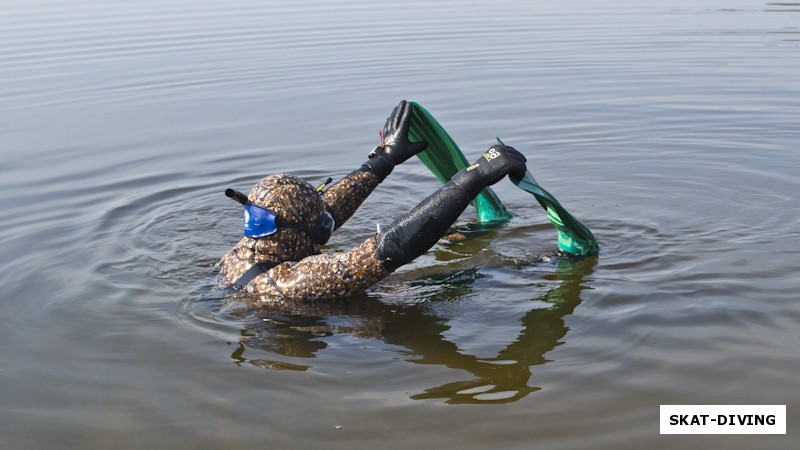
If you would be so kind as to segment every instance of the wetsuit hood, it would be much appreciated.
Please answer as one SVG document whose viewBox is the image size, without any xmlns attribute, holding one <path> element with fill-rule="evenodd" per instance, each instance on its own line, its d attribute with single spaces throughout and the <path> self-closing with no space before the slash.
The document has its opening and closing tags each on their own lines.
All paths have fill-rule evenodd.
<svg viewBox="0 0 800 450">
<path fill-rule="evenodd" d="M 273 174 L 262 179 L 251 189 L 246 200 L 251 204 L 274 213 L 278 231 L 267 236 L 256 238 L 246 238 L 242 241 L 253 249 L 256 262 L 271 262 L 275 264 L 286 261 L 297 261 L 318 251 L 319 238 L 314 234 L 320 223 L 326 223 L 327 209 L 321 196 L 313 186 L 296 176 L 285 174 Z"/>
</svg>

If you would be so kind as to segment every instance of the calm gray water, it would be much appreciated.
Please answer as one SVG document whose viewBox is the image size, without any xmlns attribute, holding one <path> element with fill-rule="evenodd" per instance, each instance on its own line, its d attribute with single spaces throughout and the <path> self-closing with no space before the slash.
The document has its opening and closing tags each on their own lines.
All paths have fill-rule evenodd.
<svg viewBox="0 0 800 450">
<path fill-rule="evenodd" d="M 0 227 L 2 300 L 0 304 L 0 448 L 541 448 L 546 449 L 797 448 L 800 429 L 800 295 L 800 150 L 800 3 L 730 0 L 648 2 L 620 0 L 450 2 L 333 1 L 4 1 L 0 21 Z M 495 189 L 517 216 L 510 224 L 455 245 L 441 245 L 361 296 L 344 301 L 243 310 L 229 294 L 212 288 L 213 265 L 240 237 L 240 208 L 221 194 L 229 185 L 244 191 L 269 172 L 288 171 L 314 182 L 347 174 L 364 160 L 391 108 L 403 97 L 426 105 L 473 160 L 497 135 L 526 154 L 538 180 L 594 231 L 603 249 L 600 257 L 560 264 L 536 262 L 555 251 L 555 233 L 531 198 L 504 181 Z M 659 436 L 659 404 L 787 404 L 787 436 Z M 399 167 L 334 238 L 330 250 L 350 248 L 433 191 L 438 183 L 415 159 Z"/>
</svg>

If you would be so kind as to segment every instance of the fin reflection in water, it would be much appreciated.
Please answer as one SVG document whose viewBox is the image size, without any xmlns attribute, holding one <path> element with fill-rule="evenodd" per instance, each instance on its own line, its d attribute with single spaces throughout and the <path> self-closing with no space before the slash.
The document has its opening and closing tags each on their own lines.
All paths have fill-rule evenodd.
<svg viewBox="0 0 800 450">
<path fill-rule="evenodd" d="M 247 348 L 293 358 L 314 358 L 318 352 L 326 348 L 325 338 L 344 333 L 362 339 L 373 339 L 404 348 L 402 352 L 406 360 L 415 364 L 438 365 L 463 371 L 471 375 L 469 379 L 451 382 L 411 395 L 411 399 L 442 399 L 448 403 L 509 403 L 520 399 L 541 388 L 531 385 L 532 367 L 547 362 L 544 355 L 560 344 L 568 331 L 564 320 L 580 303 L 585 280 L 591 273 L 597 258 L 587 258 L 579 260 L 559 260 L 555 271 L 543 276 L 546 280 L 559 282 L 556 287 L 530 300 L 534 307 L 521 317 L 522 328 L 515 340 L 509 343 L 492 358 L 483 358 L 467 354 L 445 338 L 444 333 L 450 329 L 447 319 L 436 314 L 432 306 L 437 302 L 450 302 L 462 300 L 474 293 L 473 284 L 485 276 L 476 268 L 422 278 L 413 283 L 447 285 L 445 289 L 439 290 L 431 301 L 411 304 L 388 304 L 367 295 L 326 302 L 293 302 L 261 306 L 241 312 L 249 317 L 236 351 L 230 356 L 239 364 L 246 362 L 259 367 L 275 370 L 308 370 L 311 366 L 275 360 L 245 358 Z M 542 308 L 542 302 L 546 302 L 549 306 Z"/>
</svg>

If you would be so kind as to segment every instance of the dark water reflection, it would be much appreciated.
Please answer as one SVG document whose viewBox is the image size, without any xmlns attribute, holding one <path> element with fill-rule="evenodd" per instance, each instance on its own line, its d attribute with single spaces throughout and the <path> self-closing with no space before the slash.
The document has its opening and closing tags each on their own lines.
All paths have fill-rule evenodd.
<svg viewBox="0 0 800 450">
<path fill-rule="evenodd" d="M 312 358 L 327 347 L 325 338 L 338 334 L 349 334 L 362 339 L 379 339 L 388 344 L 403 347 L 398 352 L 408 361 L 417 364 L 441 365 L 468 373 L 473 379 L 452 382 L 412 395 L 411 399 L 444 399 L 448 403 L 505 403 L 519 400 L 539 388 L 531 385 L 532 366 L 546 363 L 544 355 L 562 343 L 568 331 L 564 320 L 580 303 L 585 279 L 591 275 L 595 257 L 582 260 L 558 259 L 553 262 L 557 269 L 545 277 L 557 284 L 531 300 L 531 309 L 519 318 L 522 326 L 520 334 L 493 357 L 478 357 L 460 350 L 456 344 L 447 340 L 442 333 L 449 329 L 448 319 L 437 315 L 427 302 L 408 305 L 383 303 L 379 299 L 364 295 L 345 300 L 313 303 L 303 302 L 260 305 L 251 310 L 237 348 L 230 356 L 238 363 L 248 363 L 264 369 L 305 371 L 309 365 L 262 359 L 246 359 L 247 347 L 274 354 L 296 358 Z M 412 286 L 446 286 L 435 295 L 435 302 L 459 301 L 474 291 L 473 282 L 483 276 L 477 267 L 436 276 L 416 278 Z M 526 271 L 525 266 L 516 266 L 511 270 Z"/>
</svg>

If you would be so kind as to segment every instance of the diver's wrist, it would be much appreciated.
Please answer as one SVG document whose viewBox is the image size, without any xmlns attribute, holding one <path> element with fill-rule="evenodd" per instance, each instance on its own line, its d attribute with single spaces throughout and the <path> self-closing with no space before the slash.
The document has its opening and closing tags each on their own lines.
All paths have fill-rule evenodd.
<svg viewBox="0 0 800 450">
<path fill-rule="evenodd" d="M 386 153 L 384 149 L 378 146 L 368 155 L 368 160 L 361 165 L 372 172 L 382 181 L 391 173 L 395 165 L 394 160 Z"/>
</svg>

